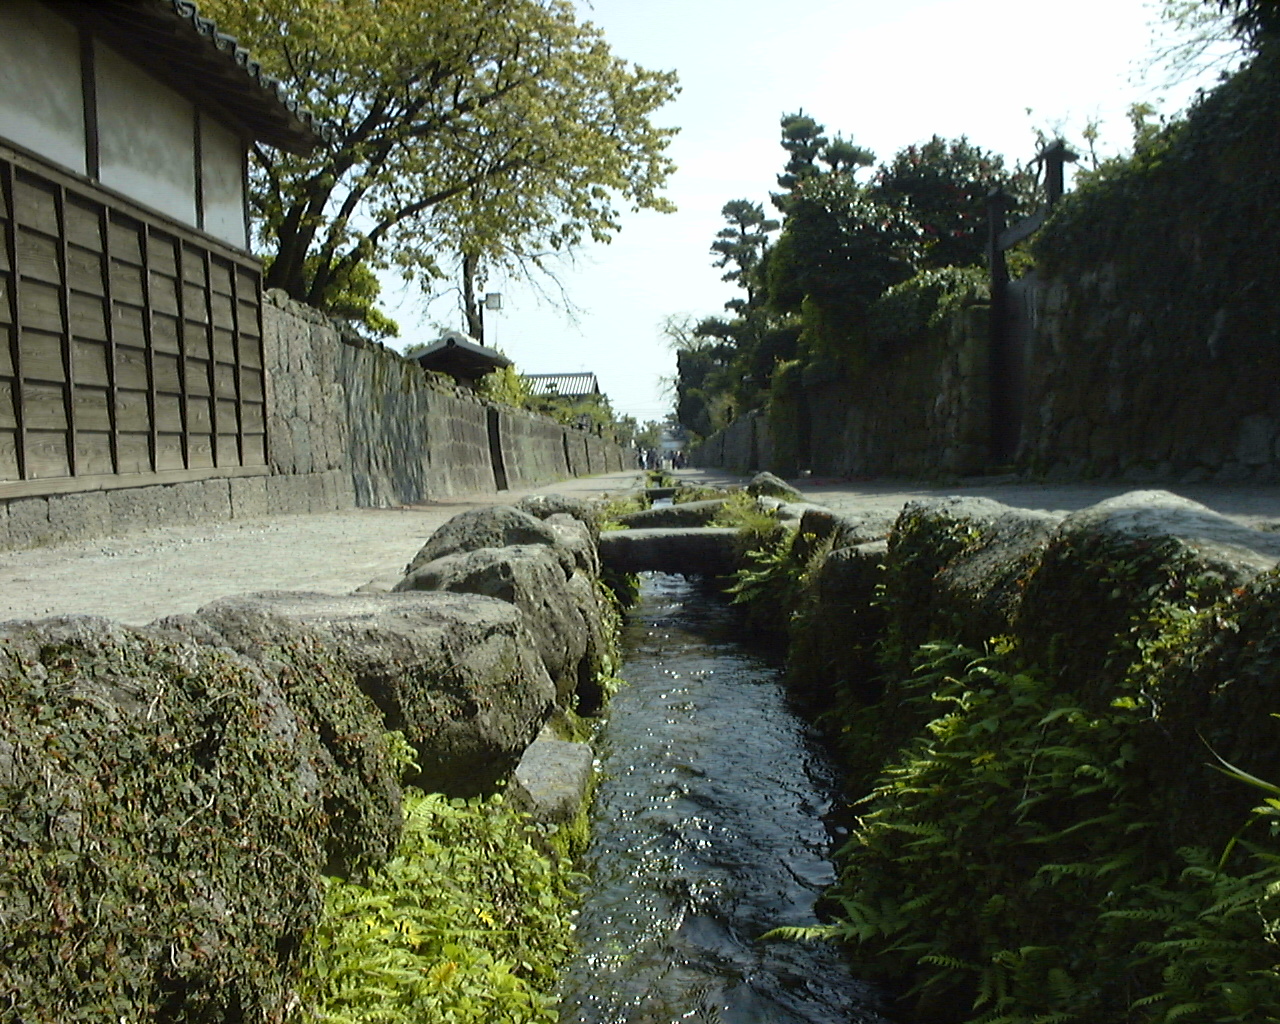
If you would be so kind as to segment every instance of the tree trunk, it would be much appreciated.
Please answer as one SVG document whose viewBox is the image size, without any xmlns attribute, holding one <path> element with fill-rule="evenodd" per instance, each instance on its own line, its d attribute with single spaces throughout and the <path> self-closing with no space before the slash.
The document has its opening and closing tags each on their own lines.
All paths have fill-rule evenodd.
<svg viewBox="0 0 1280 1024">
<path fill-rule="evenodd" d="M 477 254 L 464 251 L 462 255 L 462 294 L 468 334 L 481 344 L 484 344 L 483 331 L 483 315 L 475 293 L 475 279 L 479 264 L 479 258 Z"/>
</svg>

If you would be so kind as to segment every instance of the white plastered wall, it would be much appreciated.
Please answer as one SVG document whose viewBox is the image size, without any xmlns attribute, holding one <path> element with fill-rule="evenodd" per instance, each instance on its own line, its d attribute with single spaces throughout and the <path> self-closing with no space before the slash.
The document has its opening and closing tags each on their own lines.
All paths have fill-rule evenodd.
<svg viewBox="0 0 1280 1024">
<path fill-rule="evenodd" d="M 86 173 L 84 102 L 80 70 L 80 47 L 78 33 L 71 24 L 32 0 L 0 0 L 0 135 L 80 174 Z"/>
<path fill-rule="evenodd" d="M 243 144 L 237 136 L 206 115 L 200 117 L 204 230 L 213 235 L 238 247 L 247 248 L 246 232 L 243 157 Z"/>
<path fill-rule="evenodd" d="M 95 42 L 96 91 L 98 102 L 100 181 L 105 185 L 187 224 L 196 225 L 195 113 L 191 104 L 101 43 Z"/>
</svg>

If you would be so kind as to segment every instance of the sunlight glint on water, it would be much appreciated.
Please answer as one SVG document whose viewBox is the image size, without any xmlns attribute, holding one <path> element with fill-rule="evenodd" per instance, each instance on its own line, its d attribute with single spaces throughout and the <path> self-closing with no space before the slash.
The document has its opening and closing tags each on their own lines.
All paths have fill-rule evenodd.
<svg viewBox="0 0 1280 1024">
<path fill-rule="evenodd" d="M 626 687 L 613 699 L 601 749 L 605 775 L 597 796 L 587 868 L 593 876 L 578 924 L 583 953 L 566 980 L 561 1021 L 585 1024 L 674 1024 L 687 1021 L 726 1024 L 868 1024 L 879 1021 L 871 989 L 851 977 L 836 951 L 823 946 L 759 942 L 758 937 L 777 924 L 812 924 L 814 899 L 833 879 L 828 832 L 822 820 L 835 794 L 835 773 L 814 741 L 810 728 L 789 709 L 777 667 L 735 642 L 733 613 L 716 597 L 679 577 L 655 575 L 645 579 L 640 604 L 629 614 L 624 640 Z"/>
</svg>

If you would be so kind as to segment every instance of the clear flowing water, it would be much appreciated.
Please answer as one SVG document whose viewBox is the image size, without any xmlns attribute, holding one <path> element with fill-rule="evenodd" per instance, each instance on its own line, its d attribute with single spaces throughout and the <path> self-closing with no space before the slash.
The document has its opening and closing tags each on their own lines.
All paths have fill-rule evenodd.
<svg viewBox="0 0 1280 1024">
<path fill-rule="evenodd" d="M 778 924 L 814 924 L 813 901 L 835 878 L 829 859 L 832 839 L 823 820 L 837 796 L 835 773 L 808 726 L 790 709 L 777 666 L 742 644 L 734 613 L 715 595 L 680 577 L 652 574 L 643 583 L 641 600 L 628 616 L 624 639 L 626 686 L 613 698 L 601 748 L 604 773 L 593 810 L 593 839 L 586 858 L 592 878 L 577 925 L 583 953 L 565 980 L 561 1013 L 563 1024 L 673 1024 L 690 1021 L 723 1024 L 868 1024 L 879 1022 L 873 989 L 853 978 L 836 950 L 821 944 L 761 942 L 758 937 Z"/>
</svg>

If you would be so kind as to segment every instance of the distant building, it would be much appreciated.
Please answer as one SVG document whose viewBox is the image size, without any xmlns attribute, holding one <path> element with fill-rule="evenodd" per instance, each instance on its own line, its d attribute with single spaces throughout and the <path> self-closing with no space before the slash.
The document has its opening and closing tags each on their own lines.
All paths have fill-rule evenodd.
<svg viewBox="0 0 1280 1024">
<path fill-rule="evenodd" d="M 422 349 L 412 350 L 408 357 L 415 360 L 425 369 L 448 374 L 461 386 L 474 388 L 482 377 L 494 370 L 513 366 L 512 361 L 497 350 L 483 346 L 473 338 L 458 331 L 446 331 L 438 341 Z"/>
<path fill-rule="evenodd" d="M 261 264 L 248 253 L 247 166 L 253 142 L 304 153 L 319 141 L 311 117 L 283 96 L 279 84 L 187 0 L 0 0 L 0 498 L 268 473 L 268 459 L 261 307 Z"/>
<path fill-rule="evenodd" d="M 552 404 L 555 399 L 563 399 L 581 408 L 582 404 L 604 405 L 606 400 L 595 374 L 588 372 L 579 373 L 523 375 L 524 381 L 528 384 L 532 397 L 546 404 L 546 411 L 555 412 Z M 601 434 L 602 426 L 589 414 L 580 412 L 575 423 L 579 428 Z"/>
<path fill-rule="evenodd" d="M 534 397 L 562 397 L 572 399 L 580 399 L 603 395 L 597 377 L 594 373 L 583 372 L 581 373 L 522 375 Z"/>
</svg>

